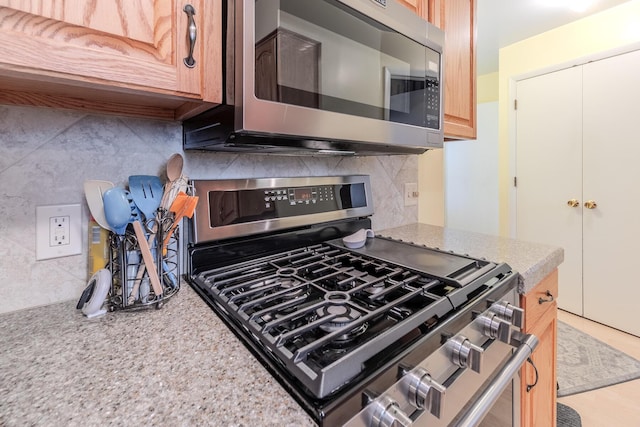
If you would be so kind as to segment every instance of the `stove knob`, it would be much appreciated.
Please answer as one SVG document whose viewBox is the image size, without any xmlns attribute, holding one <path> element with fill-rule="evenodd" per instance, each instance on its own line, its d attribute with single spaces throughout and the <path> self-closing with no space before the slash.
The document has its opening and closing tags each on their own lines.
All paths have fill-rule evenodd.
<svg viewBox="0 0 640 427">
<path fill-rule="evenodd" d="M 505 320 L 518 328 L 522 328 L 524 325 L 524 312 L 521 308 L 517 307 L 506 301 L 501 301 L 491 304 L 490 310 L 495 313 L 501 318 Z"/>
<path fill-rule="evenodd" d="M 407 427 L 412 425 L 412 420 L 402 411 L 396 401 L 387 396 L 382 396 L 370 404 L 375 406 L 371 418 L 370 427 Z"/>
<path fill-rule="evenodd" d="M 487 314 L 480 315 L 476 320 L 481 326 L 483 334 L 489 338 L 493 339 L 497 339 L 502 342 L 506 343 L 510 343 L 511 328 L 511 324 L 507 321 L 503 319 L 495 313 L 491 311 Z"/>
<path fill-rule="evenodd" d="M 468 368 L 480 374 L 481 369 L 482 357 L 484 350 L 483 348 L 476 345 L 471 342 L 465 337 L 461 335 L 456 335 L 447 342 L 451 350 L 451 360 L 456 365 L 463 368 Z"/>
<path fill-rule="evenodd" d="M 416 406 L 416 408 L 428 411 L 438 418 L 440 418 L 444 402 L 443 400 L 446 388 L 432 379 L 425 369 L 421 368 L 417 368 L 412 372 L 408 373 L 408 395 L 410 402 Z"/>
</svg>

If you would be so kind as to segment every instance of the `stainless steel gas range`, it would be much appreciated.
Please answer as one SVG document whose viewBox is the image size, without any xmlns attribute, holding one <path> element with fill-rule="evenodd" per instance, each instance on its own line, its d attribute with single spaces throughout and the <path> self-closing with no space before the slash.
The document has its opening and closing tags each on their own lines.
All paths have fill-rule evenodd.
<svg viewBox="0 0 640 427">
<path fill-rule="evenodd" d="M 483 419 L 491 425 L 519 425 L 518 403 L 519 369 L 538 343 L 534 336 L 520 334 L 524 312 L 517 307 L 516 274 L 508 265 L 439 250 L 372 234 L 370 216 L 374 214 L 369 176 L 332 177 L 200 180 L 192 181 L 200 201 L 191 224 L 187 261 L 187 278 L 191 285 L 280 383 L 319 424 L 324 426 L 459 425 L 478 425 Z"/>
</svg>

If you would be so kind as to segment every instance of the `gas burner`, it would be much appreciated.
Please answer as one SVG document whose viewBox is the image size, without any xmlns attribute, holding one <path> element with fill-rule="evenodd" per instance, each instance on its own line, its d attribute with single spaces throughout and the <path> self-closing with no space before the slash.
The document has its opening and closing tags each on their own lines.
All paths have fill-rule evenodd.
<svg viewBox="0 0 640 427">
<path fill-rule="evenodd" d="M 372 295 L 375 295 L 381 292 L 385 289 L 385 282 L 383 281 L 379 281 L 371 286 L 364 289 L 364 291 Z"/>
<path fill-rule="evenodd" d="M 316 309 L 316 313 L 320 319 L 331 316 L 337 316 L 319 326 L 324 331 L 329 333 L 341 329 L 346 325 L 361 317 L 361 313 L 350 306 L 346 304 L 336 304 L 332 303 Z"/>
<path fill-rule="evenodd" d="M 277 277 L 274 281 L 278 283 L 278 288 L 284 290 L 290 289 L 291 291 L 287 293 L 287 297 L 288 296 L 294 297 L 300 295 L 305 292 L 306 288 L 305 286 L 299 286 L 303 283 L 293 276 L 296 270 L 292 268 L 284 268 L 277 271 Z"/>
<path fill-rule="evenodd" d="M 277 271 L 278 276 L 281 277 L 290 277 L 294 276 L 297 272 L 297 269 L 296 269 L 292 267 L 282 267 L 284 268 L 279 268 Z"/>
</svg>

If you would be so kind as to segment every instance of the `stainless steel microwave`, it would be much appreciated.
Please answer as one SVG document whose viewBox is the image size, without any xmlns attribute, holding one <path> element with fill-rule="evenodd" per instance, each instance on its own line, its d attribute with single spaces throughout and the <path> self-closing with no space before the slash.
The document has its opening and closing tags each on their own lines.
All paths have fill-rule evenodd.
<svg viewBox="0 0 640 427">
<path fill-rule="evenodd" d="M 419 154 L 430 148 L 443 147 L 443 32 L 393 0 L 223 0 L 223 104 L 183 122 L 184 149 L 301 155 L 306 154 L 360 155 Z"/>
</svg>

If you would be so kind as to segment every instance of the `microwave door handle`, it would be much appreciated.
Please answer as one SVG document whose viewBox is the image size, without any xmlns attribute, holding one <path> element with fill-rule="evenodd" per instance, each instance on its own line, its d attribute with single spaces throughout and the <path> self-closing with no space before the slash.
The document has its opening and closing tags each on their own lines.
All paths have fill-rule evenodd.
<svg viewBox="0 0 640 427">
<path fill-rule="evenodd" d="M 493 406 L 509 383 L 516 374 L 531 355 L 537 346 L 539 341 L 535 335 L 528 334 L 524 336 L 521 343 L 515 352 L 497 375 L 473 405 L 466 412 L 456 425 L 458 427 L 470 427 L 478 425 Z"/>
</svg>

